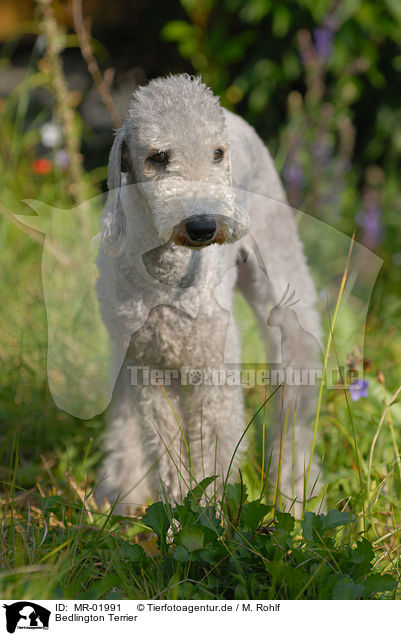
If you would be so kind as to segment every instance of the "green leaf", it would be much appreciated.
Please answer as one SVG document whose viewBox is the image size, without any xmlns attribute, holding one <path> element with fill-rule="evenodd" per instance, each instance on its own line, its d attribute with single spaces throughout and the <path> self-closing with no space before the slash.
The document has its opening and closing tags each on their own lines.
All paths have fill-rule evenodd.
<svg viewBox="0 0 401 636">
<path fill-rule="evenodd" d="M 260 525 L 263 519 L 273 507 L 261 503 L 258 501 L 254 501 L 247 504 L 245 504 L 242 517 L 242 524 L 246 527 L 255 532 Z"/>
<path fill-rule="evenodd" d="M 215 565 L 219 558 L 219 552 L 214 547 L 206 549 L 200 551 L 197 555 L 199 559 L 205 562 L 211 566 Z"/>
<path fill-rule="evenodd" d="M 323 519 L 324 515 L 317 515 L 311 512 L 306 512 L 304 518 L 302 522 L 302 527 L 304 538 L 310 543 L 315 542 L 318 538 L 318 536 L 322 536 L 323 532 Z"/>
<path fill-rule="evenodd" d="M 181 545 L 177 545 L 175 549 L 173 554 L 173 558 L 177 561 L 181 562 L 185 562 L 189 561 L 190 557 L 189 553 L 188 552 L 185 547 Z"/>
<path fill-rule="evenodd" d="M 166 538 L 167 532 L 171 524 L 172 513 L 170 505 L 162 502 L 158 502 L 148 507 L 142 520 L 144 524 L 152 529 L 156 534 L 158 538 L 160 549 L 166 545 Z"/>
<path fill-rule="evenodd" d="M 142 547 L 138 544 L 130 544 L 126 542 L 121 542 L 116 551 L 117 556 L 121 558 L 125 558 L 129 559 L 133 563 L 138 563 L 142 561 L 147 558 L 145 553 Z"/>
<path fill-rule="evenodd" d="M 365 597 L 371 596 L 375 594 L 393 590 L 397 587 L 397 581 L 389 575 L 382 575 L 378 573 L 375 573 L 368 576 L 365 582 Z"/>
<path fill-rule="evenodd" d="M 194 27 L 190 24 L 184 21 L 178 20 L 174 20 L 165 24 L 161 31 L 162 38 L 168 41 L 176 41 L 181 42 L 193 38 L 194 32 Z"/>
<path fill-rule="evenodd" d="M 348 512 L 342 512 L 335 510 L 330 510 L 323 518 L 323 526 L 324 530 L 332 530 L 338 527 L 347 525 L 353 522 L 355 518 L 355 516 Z"/>
<path fill-rule="evenodd" d="M 256 1 L 245 3 L 241 1 L 237 4 L 239 5 L 235 10 L 241 9 L 240 14 L 241 18 L 246 22 L 252 23 L 252 22 L 256 23 L 260 22 L 263 18 L 271 12 L 271 4 L 272 4 L 270 0 L 256 0 Z"/>
<path fill-rule="evenodd" d="M 202 529 L 198 528 L 194 528 L 187 530 L 182 530 L 176 535 L 175 540 L 176 544 L 184 546 L 189 552 L 191 552 L 202 549 L 204 546 L 204 534 Z"/>
<path fill-rule="evenodd" d="M 212 543 L 216 541 L 223 534 L 224 530 L 221 524 L 219 519 L 217 519 L 215 515 L 215 511 L 212 507 L 208 507 L 203 509 L 202 514 L 199 515 L 199 524 L 203 527 L 205 544 Z"/>
<path fill-rule="evenodd" d="M 355 583 L 349 579 L 343 579 L 336 584 L 333 589 L 332 596 L 333 600 L 355 600 L 362 597 L 364 593 L 364 585 Z"/>
<path fill-rule="evenodd" d="M 205 517 L 205 516 L 213 518 L 213 507 L 206 508 L 200 504 L 207 488 L 216 480 L 216 476 L 212 476 L 204 479 L 193 489 L 189 491 L 181 505 L 176 505 L 174 509 L 174 518 L 178 520 L 182 528 L 192 527 L 196 523 L 200 522 L 207 527 L 209 524 L 212 528 L 212 520 L 210 525 Z"/>
<path fill-rule="evenodd" d="M 293 516 L 289 513 L 283 513 L 277 510 L 276 515 L 276 527 L 283 530 L 290 532 L 294 531 L 295 521 Z"/>
<path fill-rule="evenodd" d="M 193 16 L 200 13 L 204 14 L 208 14 L 214 6 L 216 0 L 204 0 L 200 3 L 199 0 L 180 0 L 182 7 L 187 11 L 188 15 Z"/>
<path fill-rule="evenodd" d="M 358 564 L 364 564 L 367 570 L 370 570 L 370 565 L 374 557 L 374 552 L 372 547 L 369 541 L 365 538 L 361 538 L 357 543 L 355 548 L 353 548 L 351 552 L 350 559 L 353 563 Z"/>
<path fill-rule="evenodd" d="M 205 493 L 206 489 L 217 479 L 217 476 L 212 476 L 203 479 L 196 487 L 189 491 L 183 502 L 184 507 L 191 510 L 198 514 L 200 506 L 200 502 Z"/>
<path fill-rule="evenodd" d="M 247 490 L 245 485 L 240 483 L 233 484 L 228 484 L 226 488 L 226 498 L 233 504 L 236 509 L 240 506 L 241 502 L 245 502 L 247 498 Z"/>
<path fill-rule="evenodd" d="M 291 13 L 287 7 L 283 4 L 279 4 L 274 10 L 272 27 L 273 33 L 277 38 L 281 38 L 285 36 L 288 32 L 290 26 L 291 20 Z"/>
</svg>

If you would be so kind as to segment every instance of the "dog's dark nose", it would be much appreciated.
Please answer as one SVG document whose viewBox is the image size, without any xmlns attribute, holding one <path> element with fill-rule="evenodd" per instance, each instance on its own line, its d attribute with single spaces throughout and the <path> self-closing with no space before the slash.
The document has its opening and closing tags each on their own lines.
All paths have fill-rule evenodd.
<svg viewBox="0 0 401 636">
<path fill-rule="evenodd" d="M 211 216 L 203 215 L 201 216 L 193 216 L 186 220 L 185 225 L 186 232 L 192 241 L 200 243 L 206 242 L 212 240 L 216 234 L 217 228 L 216 220 Z"/>
</svg>

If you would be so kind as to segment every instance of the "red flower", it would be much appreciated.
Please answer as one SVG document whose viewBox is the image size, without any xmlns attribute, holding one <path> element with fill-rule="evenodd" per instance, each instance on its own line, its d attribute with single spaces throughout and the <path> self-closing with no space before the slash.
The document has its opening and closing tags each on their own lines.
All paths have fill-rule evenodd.
<svg viewBox="0 0 401 636">
<path fill-rule="evenodd" d="M 32 164 L 32 169 L 36 174 L 45 175 L 51 172 L 53 166 L 51 160 L 50 160 L 46 158 L 40 158 L 35 160 Z"/>
</svg>

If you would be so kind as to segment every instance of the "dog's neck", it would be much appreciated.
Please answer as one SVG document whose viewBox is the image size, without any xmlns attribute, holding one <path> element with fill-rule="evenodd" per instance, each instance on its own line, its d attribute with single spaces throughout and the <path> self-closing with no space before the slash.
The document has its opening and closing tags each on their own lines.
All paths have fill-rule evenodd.
<svg viewBox="0 0 401 636">
<path fill-rule="evenodd" d="M 138 243 L 130 251 L 124 250 L 114 261 L 115 271 L 126 280 L 131 280 L 136 288 L 141 287 L 148 291 L 152 289 L 155 293 L 164 291 L 175 296 L 179 290 L 183 291 L 191 287 L 203 288 L 205 273 L 202 264 L 204 260 L 204 250 L 192 250 L 170 242 L 143 252 L 142 253 Z"/>
<path fill-rule="evenodd" d="M 142 257 L 144 266 L 148 274 L 156 281 L 170 287 L 186 288 L 195 285 L 199 282 L 200 275 L 201 253 L 187 248 L 168 243 L 144 253 Z"/>
</svg>

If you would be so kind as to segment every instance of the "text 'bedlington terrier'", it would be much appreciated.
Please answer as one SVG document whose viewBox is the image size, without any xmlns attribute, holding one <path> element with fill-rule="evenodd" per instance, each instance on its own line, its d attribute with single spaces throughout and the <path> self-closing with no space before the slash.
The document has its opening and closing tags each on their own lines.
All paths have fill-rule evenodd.
<svg viewBox="0 0 401 636">
<path fill-rule="evenodd" d="M 315 408 L 313 373 L 319 371 L 319 319 L 314 308 L 315 294 L 293 217 L 269 153 L 253 129 L 243 119 L 220 107 L 218 98 L 197 78 L 181 75 L 154 80 L 134 92 L 127 119 L 116 135 L 109 161 L 109 197 L 102 217 L 98 291 L 102 314 L 113 343 L 116 365 L 124 360 L 113 395 L 105 444 L 106 456 L 100 472 L 97 501 L 117 502 L 117 512 L 128 513 L 165 493 L 179 499 L 189 487 L 206 476 L 218 475 L 217 486 L 225 479 L 235 449 L 246 426 L 240 374 L 240 336 L 231 312 L 236 284 L 255 311 L 264 337 L 270 326 L 269 359 L 277 373 L 265 371 L 256 377 L 272 380 L 268 393 L 282 383 L 274 398 L 278 408 L 268 405 L 268 442 L 266 466 L 270 463 L 270 479 L 275 480 L 281 451 L 281 484 L 288 510 L 293 497 L 304 499 L 304 478 L 308 465 L 313 432 L 306 425 Z M 247 445 L 243 438 L 231 468 L 231 478 L 238 479 L 238 467 Z M 312 464 L 309 492 L 318 475 L 318 465 Z M 293 443 L 293 418 L 296 405 L 295 447 Z"/>
</svg>

